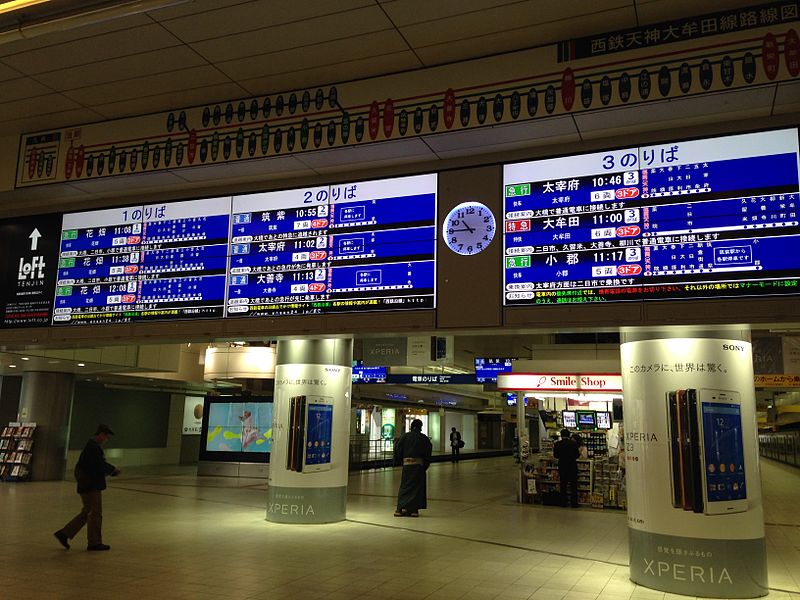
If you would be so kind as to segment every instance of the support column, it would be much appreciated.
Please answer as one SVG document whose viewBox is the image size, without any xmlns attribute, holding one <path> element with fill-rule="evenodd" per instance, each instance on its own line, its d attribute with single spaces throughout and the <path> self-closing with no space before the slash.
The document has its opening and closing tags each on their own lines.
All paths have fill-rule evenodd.
<svg viewBox="0 0 800 600">
<path fill-rule="evenodd" d="M 324 523 L 340 521 L 346 518 L 347 483 L 348 473 L 352 362 L 352 339 L 311 339 L 307 340 L 282 340 L 278 342 L 275 381 L 273 424 L 273 446 L 270 459 L 267 520 L 282 523 Z"/>
<path fill-rule="evenodd" d="M 624 425 L 631 580 L 641 585 L 668 592 L 701 597 L 750 598 L 768 594 L 765 534 L 758 457 L 752 353 L 748 329 L 730 327 L 715 332 L 677 327 L 668 331 L 622 331 L 621 359 L 624 395 Z"/>
<path fill-rule="evenodd" d="M 32 481 L 59 480 L 64 477 L 66 465 L 66 450 L 70 412 L 74 389 L 74 375 L 70 373 L 32 372 L 23 372 L 19 406 L 19 420 L 23 422 L 35 422 L 37 426 L 35 432 L 31 470 Z"/>
</svg>

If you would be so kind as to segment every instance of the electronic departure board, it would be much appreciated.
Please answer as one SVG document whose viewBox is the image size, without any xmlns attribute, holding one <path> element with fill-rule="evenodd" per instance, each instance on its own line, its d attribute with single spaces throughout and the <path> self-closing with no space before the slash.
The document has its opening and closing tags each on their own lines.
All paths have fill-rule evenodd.
<svg viewBox="0 0 800 600">
<path fill-rule="evenodd" d="M 309 314 L 370 310 L 389 310 L 434 307 L 436 223 L 436 174 L 233 197 L 233 218 L 226 311 L 227 317 Z"/>
<path fill-rule="evenodd" d="M 175 319 L 322 314 L 335 312 L 435 308 L 436 175 L 419 176 L 265 193 L 110 209 L 63 215 L 52 321 L 55 325 L 123 323 Z"/>
<path fill-rule="evenodd" d="M 53 324 L 92 323 L 120 323 L 149 320 L 223 317 L 231 200 L 227 197 L 67 214 L 63 218 L 53 317 Z"/>
<path fill-rule="evenodd" d="M 504 166 L 504 305 L 511 306 L 542 304 L 797 294 L 800 269 L 800 220 L 798 214 L 798 130 L 790 129 L 629 148 Z"/>
</svg>

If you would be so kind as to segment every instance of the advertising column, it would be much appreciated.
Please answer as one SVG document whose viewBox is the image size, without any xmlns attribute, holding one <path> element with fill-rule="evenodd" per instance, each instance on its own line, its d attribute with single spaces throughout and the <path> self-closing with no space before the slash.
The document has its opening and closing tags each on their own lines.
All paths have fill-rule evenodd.
<svg viewBox="0 0 800 600">
<path fill-rule="evenodd" d="M 347 478 L 348 474 L 352 359 L 352 339 L 317 339 L 313 340 L 287 340 L 278 342 L 274 397 L 273 446 L 270 462 L 267 520 L 282 523 L 328 523 L 346 519 Z"/>
<path fill-rule="evenodd" d="M 749 332 L 736 329 L 722 332 L 683 332 L 670 335 L 624 331 L 621 355 L 625 411 L 624 415 L 628 505 L 629 547 L 631 580 L 642 585 L 667 592 L 704 597 L 747 598 L 768 594 L 765 537 L 758 459 L 752 355 Z"/>
</svg>

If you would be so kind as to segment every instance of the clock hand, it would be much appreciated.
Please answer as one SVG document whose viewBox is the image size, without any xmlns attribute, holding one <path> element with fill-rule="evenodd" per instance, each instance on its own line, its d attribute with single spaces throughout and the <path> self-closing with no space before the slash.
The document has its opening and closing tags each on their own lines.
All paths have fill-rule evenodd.
<svg viewBox="0 0 800 600">
<path fill-rule="evenodd" d="M 471 233 L 475 233 L 475 229 L 470 227 L 468 223 L 464 220 L 462 220 L 462 222 L 466 229 L 460 231 L 467 231 Z"/>
</svg>

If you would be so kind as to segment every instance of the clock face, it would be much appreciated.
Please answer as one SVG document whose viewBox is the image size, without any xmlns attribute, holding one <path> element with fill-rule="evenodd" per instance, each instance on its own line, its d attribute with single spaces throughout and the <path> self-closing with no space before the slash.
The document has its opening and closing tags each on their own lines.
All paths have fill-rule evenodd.
<svg viewBox="0 0 800 600">
<path fill-rule="evenodd" d="M 486 249 L 494 238 L 496 229 L 495 218 L 491 210 L 483 204 L 478 202 L 465 202 L 454 207 L 445 218 L 442 231 L 447 245 L 451 250 L 461 255 L 471 255 L 476 254 Z"/>
</svg>

